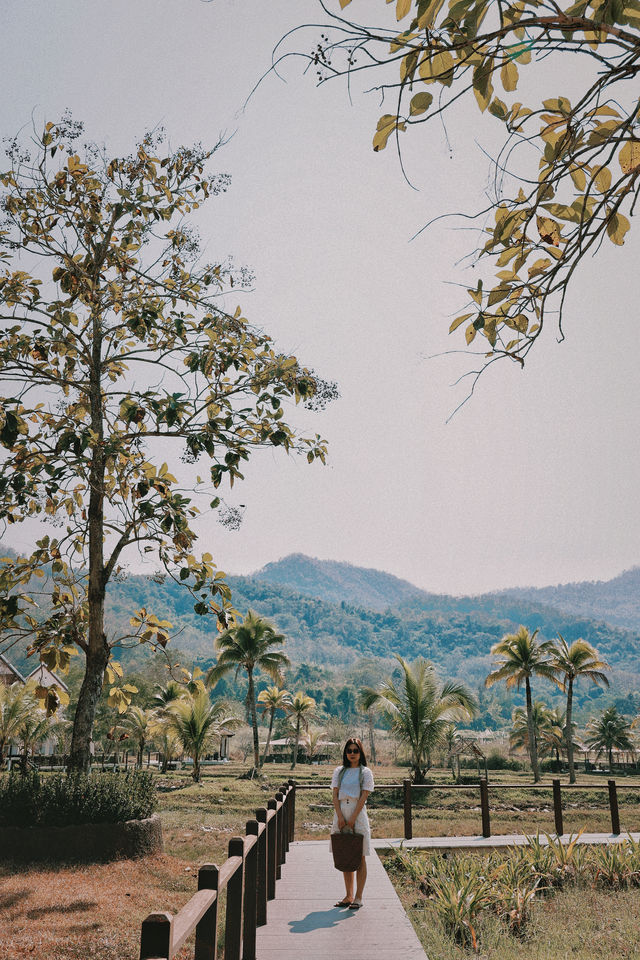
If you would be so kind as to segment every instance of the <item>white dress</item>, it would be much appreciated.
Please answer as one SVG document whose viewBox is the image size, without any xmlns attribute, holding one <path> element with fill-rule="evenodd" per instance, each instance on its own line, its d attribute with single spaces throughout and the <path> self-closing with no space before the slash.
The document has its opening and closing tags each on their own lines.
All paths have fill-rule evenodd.
<svg viewBox="0 0 640 960">
<path fill-rule="evenodd" d="M 348 821 L 351 817 L 357 805 L 360 794 L 360 767 L 347 769 L 340 782 L 339 801 L 343 817 Z M 365 805 L 358 815 L 354 827 L 356 833 L 363 835 L 363 856 L 370 855 L 371 830 Z M 362 790 L 371 793 L 374 789 L 373 774 L 368 767 L 362 767 Z M 344 768 L 340 765 L 334 769 L 331 785 L 332 789 L 338 787 L 340 775 Z M 337 815 L 334 811 L 331 833 L 339 832 Z"/>
</svg>

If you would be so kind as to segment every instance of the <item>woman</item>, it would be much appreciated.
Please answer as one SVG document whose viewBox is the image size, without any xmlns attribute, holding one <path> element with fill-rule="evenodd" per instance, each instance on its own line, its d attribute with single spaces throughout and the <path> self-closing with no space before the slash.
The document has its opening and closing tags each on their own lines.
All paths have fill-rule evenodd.
<svg viewBox="0 0 640 960">
<path fill-rule="evenodd" d="M 335 769 L 332 779 L 333 806 L 335 810 L 331 833 L 338 833 L 346 826 L 363 836 L 363 856 L 356 872 L 344 872 L 345 897 L 334 906 L 356 910 L 362 908 L 362 899 L 367 873 L 365 857 L 370 854 L 370 827 L 366 809 L 367 798 L 374 788 L 373 772 L 366 766 L 366 760 L 361 741 L 354 736 L 346 740 L 343 752 L 343 763 Z M 356 885 L 354 898 L 354 878 Z"/>
</svg>

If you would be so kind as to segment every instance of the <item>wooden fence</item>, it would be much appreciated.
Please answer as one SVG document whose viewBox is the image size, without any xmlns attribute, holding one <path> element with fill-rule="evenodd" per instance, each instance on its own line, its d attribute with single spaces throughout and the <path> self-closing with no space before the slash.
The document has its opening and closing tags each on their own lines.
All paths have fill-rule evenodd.
<svg viewBox="0 0 640 960">
<path fill-rule="evenodd" d="M 289 780 L 268 802 L 267 807 L 256 810 L 256 819 L 247 821 L 245 836 L 230 838 L 227 859 L 221 866 L 206 864 L 200 867 L 198 874 L 198 891 L 177 914 L 153 913 L 142 922 L 140 949 L 140 960 L 171 960 L 195 931 L 194 960 L 217 960 L 219 895 L 226 889 L 224 960 L 256 960 L 256 928 L 267 923 L 267 904 L 275 898 L 276 885 L 294 833 L 295 819 L 295 783 Z"/>
<path fill-rule="evenodd" d="M 413 796 L 421 793 L 441 790 L 450 791 L 454 790 L 478 792 L 481 818 L 481 833 L 484 838 L 491 838 L 490 809 L 490 792 L 499 792 L 503 790 L 551 790 L 552 794 L 555 828 L 556 834 L 561 837 L 564 833 L 563 822 L 563 791 L 584 790 L 604 790 L 604 784 L 561 784 L 560 779 L 553 779 L 550 783 L 527 784 L 511 783 L 498 783 L 489 785 L 487 779 L 481 778 L 477 784 L 430 784 L 418 785 L 405 778 L 402 783 L 386 784 L 376 784 L 376 791 L 399 790 L 403 791 L 404 839 L 413 839 Z M 611 778 L 607 783 L 612 835 L 620 835 L 620 821 L 618 803 L 618 789 L 640 789 L 640 784 L 625 783 L 618 784 Z M 296 784 L 297 791 L 306 790 L 329 789 L 329 785 L 304 784 Z"/>
</svg>

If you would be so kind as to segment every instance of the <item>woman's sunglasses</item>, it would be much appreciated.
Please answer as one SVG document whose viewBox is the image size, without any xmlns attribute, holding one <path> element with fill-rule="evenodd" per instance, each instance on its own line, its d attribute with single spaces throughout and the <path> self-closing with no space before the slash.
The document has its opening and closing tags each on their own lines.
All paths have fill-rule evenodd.
<svg viewBox="0 0 640 960">
<path fill-rule="evenodd" d="M 355 747 L 357 748 L 348 748 L 346 751 L 347 754 L 359 754 L 360 752 L 359 748 Z"/>
</svg>

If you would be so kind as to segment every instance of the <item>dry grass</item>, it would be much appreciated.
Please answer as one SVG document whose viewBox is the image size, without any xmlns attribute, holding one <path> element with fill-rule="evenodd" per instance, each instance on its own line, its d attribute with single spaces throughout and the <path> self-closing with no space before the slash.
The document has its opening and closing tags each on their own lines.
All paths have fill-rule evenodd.
<svg viewBox="0 0 640 960">
<path fill-rule="evenodd" d="M 47 960 L 137 960 L 141 920 L 151 911 L 177 911 L 195 891 L 198 864 L 225 861 L 230 837 L 244 833 L 245 824 L 290 775 L 287 764 L 267 767 L 268 783 L 238 780 L 242 767 L 215 768 L 198 787 L 183 773 L 159 778 L 160 794 L 159 812 L 163 823 L 165 854 L 161 857 L 107 864 L 39 868 L 0 865 L 0 908 L 2 912 L 2 960 L 22 960 L 26 957 Z M 434 791 L 426 806 L 415 812 L 414 835 L 478 834 L 480 827 L 477 791 Z M 531 832 L 554 829 L 550 787 L 545 793 L 509 792 L 507 808 L 492 814 L 492 832 Z M 297 800 L 296 839 L 317 839 L 328 833 L 332 810 L 329 791 L 299 792 Z M 387 805 L 393 797 L 380 793 L 369 802 L 374 836 L 402 836 L 403 826 L 400 794 L 395 795 L 395 808 Z M 565 814 L 566 829 L 610 829 L 604 791 L 601 805 L 586 816 L 573 810 Z M 298 781 L 327 784 L 332 767 L 302 767 L 295 770 Z M 624 805 L 621 791 L 621 818 L 624 828 L 640 828 L 640 788 L 633 805 Z M 407 773 L 406 768 L 381 767 L 373 771 L 378 781 L 399 782 Z M 521 953 L 532 960 L 570 956 L 566 953 Z M 568 799 L 585 803 L 588 795 L 583 792 Z M 619 914 L 623 930 L 628 914 Z M 512 781 L 518 776 L 511 773 L 501 778 Z M 436 950 L 430 953 L 431 960 L 438 960 Z M 582 953 L 573 954 L 574 960 L 582 960 Z M 447 772 L 438 775 L 446 783 Z M 447 960 L 455 955 L 449 950 Z"/>
</svg>

